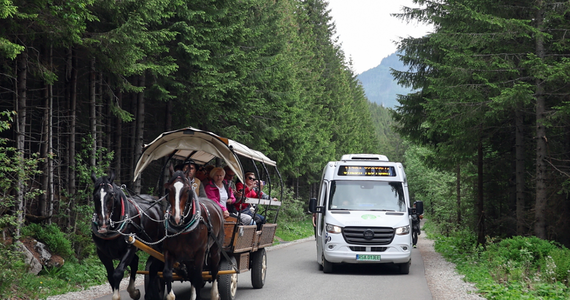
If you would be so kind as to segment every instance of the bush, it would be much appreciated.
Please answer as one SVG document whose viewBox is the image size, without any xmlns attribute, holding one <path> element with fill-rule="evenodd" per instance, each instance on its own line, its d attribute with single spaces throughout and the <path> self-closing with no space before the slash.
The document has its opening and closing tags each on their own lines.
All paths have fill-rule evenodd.
<svg viewBox="0 0 570 300">
<path fill-rule="evenodd" d="M 23 236 L 32 236 L 38 240 L 46 244 L 46 245 L 52 252 L 56 253 L 62 257 L 67 260 L 74 260 L 75 258 L 74 252 L 70 241 L 57 225 L 53 224 L 46 225 L 36 224 L 30 224 L 22 229 Z"/>
<path fill-rule="evenodd" d="M 11 292 L 10 287 L 14 284 L 18 277 L 13 274 L 25 274 L 27 270 L 26 266 L 20 252 L 14 250 L 12 245 L 8 246 L 0 242 L 0 257 L 3 257 L 0 260 L 0 299 L 8 299 Z"/>
<path fill-rule="evenodd" d="M 488 247 L 488 252 L 511 261 L 523 263 L 530 262 L 533 267 L 537 267 L 552 250 L 557 248 L 557 246 L 551 242 L 535 237 L 526 237 L 516 236 L 511 238 L 503 240 L 496 244 L 490 244 Z"/>
<path fill-rule="evenodd" d="M 554 276 L 556 280 L 568 286 L 569 284 L 570 260 L 570 252 L 568 248 L 563 247 L 561 248 L 556 248 L 551 250 L 549 254 L 555 266 L 554 272 Z"/>
</svg>

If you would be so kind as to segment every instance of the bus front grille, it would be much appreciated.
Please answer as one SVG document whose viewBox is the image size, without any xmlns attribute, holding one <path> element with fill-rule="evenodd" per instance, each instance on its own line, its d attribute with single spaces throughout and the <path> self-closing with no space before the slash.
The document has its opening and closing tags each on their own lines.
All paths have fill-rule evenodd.
<svg viewBox="0 0 570 300">
<path fill-rule="evenodd" d="M 345 227 L 342 232 L 344 238 L 346 242 L 350 244 L 371 245 L 389 245 L 392 241 L 394 237 L 394 229 L 389 227 Z"/>
</svg>

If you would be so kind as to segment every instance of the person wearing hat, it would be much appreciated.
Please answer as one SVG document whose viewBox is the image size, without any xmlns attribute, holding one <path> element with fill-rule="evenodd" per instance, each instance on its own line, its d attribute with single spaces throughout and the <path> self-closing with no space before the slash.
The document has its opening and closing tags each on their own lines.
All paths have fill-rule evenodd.
<svg viewBox="0 0 570 300">
<path fill-rule="evenodd" d="M 187 160 L 181 165 L 176 166 L 175 170 L 182 170 L 186 175 L 189 181 L 196 196 L 201 197 L 207 197 L 205 191 L 204 187 L 200 180 L 201 179 L 196 178 L 197 164 L 192 160 Z"/>
</svg>

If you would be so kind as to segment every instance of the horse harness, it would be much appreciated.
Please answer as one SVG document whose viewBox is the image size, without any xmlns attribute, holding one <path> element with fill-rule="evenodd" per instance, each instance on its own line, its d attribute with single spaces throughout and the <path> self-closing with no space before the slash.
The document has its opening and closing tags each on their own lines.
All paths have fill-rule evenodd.
<svg viewBox="0 0 570 300">
<path fill-rule="evenodd" d="M 176 236 L 182 234 L 187 234 L 194 230 L 200 223 L 206 225 L 208 232 L 208 239 L 212 239 L 218 246 L 221 251 L 220 251 L 227 260 L 227 261 L 231 261 L 227 253 L 223 250 L 223 246 L 218 239 L 214 238 L 213 227 L 211 220 L 211 215 L 209 210 L 197 197 L 193 197 L 192 202 L 192 212 L 193 216 L 191 220 L 184 224 L 177 226 L 171 223 L 169 216 L 170 209 L 169 208 L 165 214 L 165 220 L 166 238 Z M 204 209 L 206 212 L 208 221 L 204 220 L 201 214 L 201 209 Z M 211 247 L 207 247 L 207 251 L 205 254 L 206 258 Z M 183 216 L 185 217 L 190 213 L 189 212 Z M 185 210 L 188 206 L 187 203 Z M 168 235 L 170 232 L 171 236 Z M 170 224 L 172 226 L 167 226 Z"/>
<path fill-rule="evenodd" d="M 130 217 L 128 213 L 125 213 L 125 199 L 124 194 L 121 193 L 120 197 L 121 205 L 121 211 L 120 220 L 116 222 L 111 219 L 110 222 L 111 228 L 108 232 L 104 233 L 98 233 L 97 213 L 93 213 L 92 226 L 92 233 L 96 236 L 101 239 L 107 240 L 111 240 L 116 238 L 120 236 L 129 236 L 130 234 L 125 233 L 126 229 L 127 229 L 129 224 L 133 225 L 137 233 L 143 233 L 149 241 L 150 238 L 142 226 L 136 223 L 132 221 L 134 218 L 141 217 L 141 210 L 138 204 L 131 199 L 130 198 L 126 198 L 135 208 L 137 212 L 135 215 Z M 107 183 L 102 183 L 98 186 L 102 186 L 106 184 L 115 189 L 114 185 Z M 115 209 L 115 205 L 113 205 L 110 216 L 112 217 Z"/>
</svg>

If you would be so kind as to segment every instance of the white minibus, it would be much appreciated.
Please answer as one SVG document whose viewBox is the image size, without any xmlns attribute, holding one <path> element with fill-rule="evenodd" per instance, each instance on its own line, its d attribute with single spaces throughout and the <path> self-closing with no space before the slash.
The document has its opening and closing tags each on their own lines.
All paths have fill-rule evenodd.
<svg viewBox="0 0 570 300">
<path fill-rule="evenodd" d="M 390 263 L 398 265 L 400 273 L 408 275 L 411 261 L 412 242 L 411 231 L 411 209 L 406 176 L 402 164 L 398 162 L 390 162 L 386 156 L 375 154 L 346 154 L 338 161 L 329 162 L 323 170 L 318 197 L 310 199 L 309 208 L 314 217 L 318 262 L 325 273 L 333 272 L 335 264 Z M 416 210 L 423 212 L 423 204 L 418 200 Z"/>
</svg>

